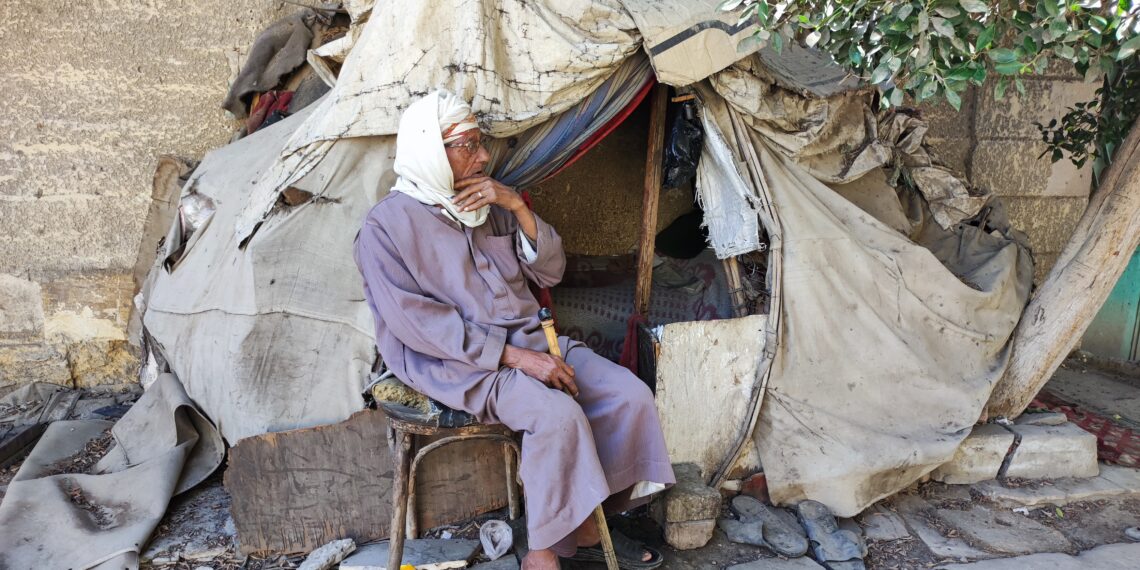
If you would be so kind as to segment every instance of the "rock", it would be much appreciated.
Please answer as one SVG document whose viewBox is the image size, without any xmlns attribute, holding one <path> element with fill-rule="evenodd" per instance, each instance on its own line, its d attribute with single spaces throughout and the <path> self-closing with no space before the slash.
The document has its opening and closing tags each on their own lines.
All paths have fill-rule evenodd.
<svg viewBox="0 0 1140 570">
<path fill-rule="evenodd" d="M 721 505 L 721 494 L 716 490 L 706 485 L 697 466 L 689 463 L 674 464 L 674 472 L 678 482 L 665 493 L 663 497 L 654 503 L 653 511 L 655 517 L 664 529 L 666 541 L 669 545 L 680 550 L 699 548 L 706 544 L 712 539 Z"/>
<path fill-rule="evenodd" d="M 1052 479 L 1070 477 L 1096 477 L 1099 471 L 1097 461 L 1097 441 L 1096 436 L 1072 424 L 1067 423 L 1059 426 L 1015 425 L 1009 428 L 1020 436 L 1020 442 L 1013 452 L 1004 476 L 1032 479 Z"/>
<path fill-rule="evenodd" d="M 863 526 L 865 539 L 873 541 L 889 541 L 902 539 L 910 535 L 902 518 L 897 514 L 880 505 L 875 505 L 861 515 L 861 522 Z"/>
<path fill-rule="evenodd" d="M 703 547 L 712 539 L 716 526 L 716 519 L 667 523 L 664 528 L 665 540 L 672 547 L 679 550 L 689 550 Z"/>
<path fill-rule="evenodd" d="M 1123 531 L 1126 537 L 1130 540 L 1140 542 L 1140 527 L 1128 527 Z"/>
<path fill-rule="evenodd" d="M 298 568 L 298 570 L 326 570 L 332 567 L 342 560 L 356 549 L 356 545 L 353 539 L 343 539 L 329 542 L 313 551 L 308 555 L 304 561 Z"/>
<path fill-rule="evenodd" d="M 1015 488 L 1006 487 L 997 481 L 988 481 L 976 484 L 972 488 L 984 497 L 1005 506 L 1021 505 L 1029 507 L 1047 504 L 1064 505 L 1072 502 L 1096 500 L 1126 494 L 1125 490 L 1106 479 L 1098 476 L 1084 479 L 1059 479 L 1048 485 L 1037 487 L 1028 486 Z"/>
<path fill-rule="evenodd" d="M 1064 413 L 1056 412 L 1040 412 L 1036 413 L 1027 413 L 1020 416 L 1014 420 L 1015 425 L 1055 426 L 1067 423 L 1068 419 Z"/>
<path fill-rule="evenodd" d="M 76 387 L 92 387 L 100 385 L 121 385 L 136 381 L 137 373 L 140 364 L 135 349 L 124 340 L 88 340 L 67 345 L 67 359 Z"/>
<path fill-rule="evenodd" d="M 663 516 L 662 523 L 713 520 L 719 515 L 722 497 L 718 491 L 706 485 L 697 466 L 689 463 L 673 465 L 677 483 L 666 492 L 662 500 Z"/>
<path fill-rule="evenodd" d="M 1071 550 L 1074 546 L 1058 531 L 1044 526 L 1025 516 L 1006 511 L 996 511 L 975 505 L 966 510 L 938 509 L 935 515 L 941 520 L 956 529 L 973 544 L 981 545 L 989 550 L 1007 554 L 1025 554 Z"/>
<path fill-rule="evenodd" d="M 985 424 L 975 427 L 971 433 L 962 443 L 951 460 L 934 470 L 930 475 L 934 480 L 950 484 L 968 484 L 993 479 L 997 476 L 1004 459 L 1015 439 L 1015 435 L 998 424 Z"/>
<path fill-rule="evenodd" d="M 941 558 L 963 559 L 967 560 L 992 558 L 994 555 L 974 548 L 961 539 L 942 536 L 939 530 L 934 527 L 927 521 L 934 516 L 934 508 L 919 497 L 912 495 L 899 497 L 895 500 L 900 514 L 907 524 L 934 555 Z"/>
<path fill-rule="evenodd" d="M 417 570 L 444 570 L 454 568 L 465 568 L 480 546 L 477 540 L 458 540 L 412 539 L 405 542 L 403 552 L 402 563 L 416 566 Z M 383 542 L 361 546 L 351 555 L 343 560 L 339 566 L 340 570 L 386 570 L 389 552 L 389 543 Z"/>
</svg>

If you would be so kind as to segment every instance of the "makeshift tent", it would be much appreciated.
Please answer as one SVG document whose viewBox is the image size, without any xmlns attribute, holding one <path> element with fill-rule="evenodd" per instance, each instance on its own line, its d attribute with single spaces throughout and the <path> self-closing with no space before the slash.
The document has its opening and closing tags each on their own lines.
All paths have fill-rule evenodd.
<svg viewBox="0 0 1140 570">
<path fill-rule="evenodd" d="M 994 216 L 970 226 L 991 198 L 970 189 L 932 161 L 920 143 L 926 127 L 906 114 L 875 118 L 872 91 L 856 86 L 816 53 L 793 47 L 784 54 L 735 55 L 696 87 L 710 141 L 701 164 L 700 198 L 709 214 L 710 241 L 722 258 L 756 249 L 760 227 L 771 242 L 769 325 L 739 343 L 763 346 L 756 408 L 758 448 L 776 498 L 818 497 L 843 514 L 851 514 L 945 462 L 973 423 L 1004 364 L 1006 342 L 1028 294 L 1028 254 Z M 552 5 L 505 1 L 405 6 L 378 5 L 359 33 L 331 92 L 310 110 L 209 155 L 187 185 L 184 194 L 207 197 L 216 210 L 189 238 L 176 262 L 156 271 L 146 302 L 145 324 L 156 346 L 193 396 L 230 441 L 265 432 L 339 421 L 360 407 L 359 394 L 375 358 L 357 273 L 348 252 L 361 216 L 391 184 L 392 136 L 401 110 L 420 93 L 444 86 L 470 99 L 485 132 L 516 146 L 495 149 L 499 165 L 525 165 L 530 154 L 557 139 L 577 141 L 549 154 L 555 163 L 621 109 L 641 87 L 636 19 L 666 12 L 639 10 L 640 2 L 564 2 Z M 904 236 L 828 188 L 880 175 L 879 193 L 897 194 L 881 173 L 884 167 L 912 212 L 895 196 L 896 212 L 909 222 Z M 846 415 L 840 410 L 870 410 L 885 395 L 913 403 L 914 418 L 891 413 Z M 963 248 L 953 259 L 929 242 L 932 231 L 945 232 Z M 281 192 L 292 186 L 313 196 L 298 206 L 284 205 Z M 820 436 L 850 454 L 820 453 Z M 711 21 L 723 19 L 710 1 L 704 12 Z M 714 25 L 700 32 L 729 38 Z M 867 441 L 859 432 L 880 434 L 881 442 Z M 898 353 L 881 350 L 890 337 Z M 739 220 L 722 224 L 726 210 Z"/>
<path fill-rule="evenodd" d="M 157 365 L 168 368 L 230 443 L 266 432 L 338 422 L 362 407 L 361 393 L 376 359 L 371 320 L 350 251 L 362 217 L 392 184 L 395 128 L 401 111 L 419 95 L 443 86 L 470 100 L 485 132 L 496 138 L 496 173 L 519 181 L 537 180 L 573 158 L 644 93 L 647 71 L 643 47 L 659 81 L 692 86 L 707 137 L 696 179 L 711 245 L 721 259 L 768 248 L 766 313 L 747 318 L 745 333 L 728 338 L 751 376 L 697 404 L 736 410 L 720 416 L 726 441 L 706 442 L 707 477 L 718 484 L 742 455 L 759 452 L 775 502 L 818 499 L 845 517 L 908 485 L 949 458 L 977 418 L 1008 357 L 1008 340 L 1027 297 L 1032 268 L 1027 252 L 990 197 L 969 188 L 936 164 L 922 147 L 922 122 L 906 114 L 875 115 L 873 91 L 853 85 L 817 54 L 792 47 L 782 54 L 736 52 L 737 43 L 749 33 L 710 1 L 584 0 L 548 2 L 446 1 L 405 4 L 350 3 L 354 29 L 333 48 L 309 53 L 311 63 L 344 57 L 331 93 L 302 112 L 208 155 L 183 188 L 181 213 L 139 298 L 148 345 Z"/>
</svg>

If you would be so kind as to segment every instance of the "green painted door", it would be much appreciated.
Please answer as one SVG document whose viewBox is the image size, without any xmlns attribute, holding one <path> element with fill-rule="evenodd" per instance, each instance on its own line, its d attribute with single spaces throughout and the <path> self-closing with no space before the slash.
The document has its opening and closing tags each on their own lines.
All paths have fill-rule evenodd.
<svg viewBox="0 0 1140 570">
<path fill-rule="evenodd" d="M 1138 359 L 1138 342 L 1140 338 L 1140 282 L 1140 249 L 1133 255 L 1127 267 L 1108 298 L 1083 336 L 1081 349 L 1099 356 L 1134 361 Z"/>
</svg>

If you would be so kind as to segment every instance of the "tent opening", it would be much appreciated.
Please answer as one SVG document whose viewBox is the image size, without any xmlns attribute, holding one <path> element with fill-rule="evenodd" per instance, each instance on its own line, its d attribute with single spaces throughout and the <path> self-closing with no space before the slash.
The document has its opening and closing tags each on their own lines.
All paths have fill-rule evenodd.
<svg viewBox="0 0 1140 570">
<path fill-rule="evenodd" d="M 598 354 L 616 362 L 620 360 L 635 306 L 638 283 L 638 244 L 645 217 L 643 192 L 651 124 L 651 97 L 645 97 L 621 124 L 571 165 L 528 190 L 535 211 L 559 231 L 567 257 L 567 267 L 562 282 L 550 291 L 560 333 L 585 343 Z M 766 250 L 720 261 L 708 243 L 703 212 L 695 198 L 694 178 L 672 188 L 662 188 L 657 201 L 657 218 L 654 232 L 647 322 L 637 324 L 639 374 L 652 388 L 653 329 L 669 323 L 725 319 L 767 311 L 765 284 L 767 254 Z M 670 143 L 669 127 L 681 104 L 669 102 L 666 122 L 665 145 Z"/>
</svg>

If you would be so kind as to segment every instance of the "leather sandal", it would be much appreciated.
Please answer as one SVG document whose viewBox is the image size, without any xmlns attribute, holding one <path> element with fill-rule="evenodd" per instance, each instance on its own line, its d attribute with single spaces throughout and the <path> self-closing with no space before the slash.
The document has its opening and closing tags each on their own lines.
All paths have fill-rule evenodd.
<svg viewBox="0 0 1140 570">
<path fill-rule="evenodd" d="M 628 537 L 612 528 L 610 533 L 620 568 L 624 570 L 649 570 L 659 567 L 664 561 L 662 553 L 655 549 Z M 589 547 L 579 547 L 576 555 L 570 558 L 570 560 L 582 562 L 605 563 L 605 555 L 600 544 Z M 648 561 L 641 560 L 644 552 L 648 552 L 652 555 Z"/>
</svg>

